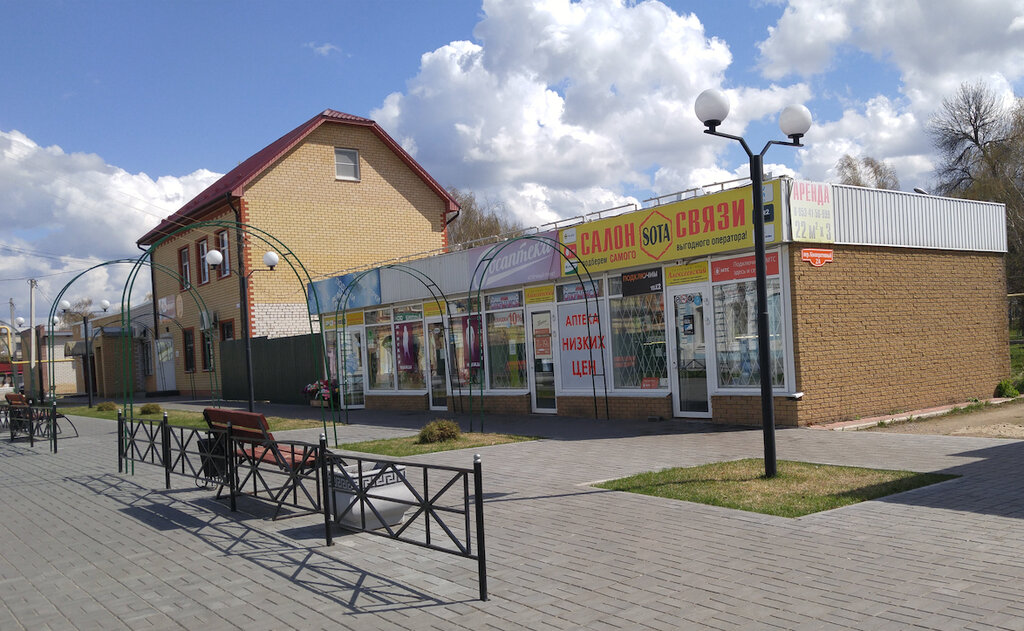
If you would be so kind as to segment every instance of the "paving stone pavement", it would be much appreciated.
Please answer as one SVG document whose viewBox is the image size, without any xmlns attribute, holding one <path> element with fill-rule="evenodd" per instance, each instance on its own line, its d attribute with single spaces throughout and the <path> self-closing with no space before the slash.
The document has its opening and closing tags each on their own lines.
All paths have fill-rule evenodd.
<svg viewBox="0 0 1024 631">
<path fill-rule="evenodd" d="M 0 440 L 0 629 L 705 629 L 1024 629 L 1024 498 L 1020 468 L 1024 442 L 992 439 L 790 429 L 778 430 L 779 458 L 828 463 L 956 473 L 956 480 L 795 520 L 597 489 L 587 483 L 652 469 L 761 455 L 761 432 L 677 421 L 633 422 L 533 417 L 486 418 L 487 430 L 546 436 L 543 440 L 482 448 L 490 601 L 477 601 L 476 562 L 364 534 L 335 533 L 335 546 L 325 547 L 318 516 L 271 521 L 244 500 L 234 514 L 209 491 L 179 477 L 164 491 L 162 469 L 137 464 L 134 475 L 117 474 L 115 423 L 75 416 L 81 437 L 61 440 L 59 454 L 49 454 L 46 443 Z M 338 430 L 342 442 L 412 433 L 431 415 L 360 411 Z M 469 467 L 474 453 L 454 450 L 412 460 Z M 314 440 L 320 429 L 278 433 L 278 438 Z M 261 406 L 267 414 L 295 414 L 286 406 Z"/>
</svg>

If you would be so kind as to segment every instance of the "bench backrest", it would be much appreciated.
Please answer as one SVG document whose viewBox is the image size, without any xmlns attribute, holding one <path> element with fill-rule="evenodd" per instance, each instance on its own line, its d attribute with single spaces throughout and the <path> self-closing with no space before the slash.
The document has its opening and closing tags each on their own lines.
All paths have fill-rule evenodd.
<svg viewBox="0 0 1024 631">
<path fill-rule="evenodd" d="M 5 393 L 5 399 L 9 405 L 18 406 L 28 406 L 28 401 L 26 395 L 19 393 Z"/>
<path fill-rule="evenodd" d="M 271 441 L 275 440 L 269 429 L 265 416 L 261 414 L 243 411 L 229 410 L 218 408 L 205 408 L 203 414 L 210 428 L 216 430 L 226 430 L 229 421 L 232 425 L 232 438 L 239 440 L 247 440 L 255 442 Z"/>
</svg>

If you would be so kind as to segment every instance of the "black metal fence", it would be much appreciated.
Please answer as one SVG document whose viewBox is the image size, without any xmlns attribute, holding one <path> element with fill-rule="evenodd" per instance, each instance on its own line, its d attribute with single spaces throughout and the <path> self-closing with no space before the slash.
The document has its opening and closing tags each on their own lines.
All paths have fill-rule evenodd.
<svg viewBox="0 0 1024 631">
<path fill-rule="evenodd" d="M 480 600 L 488 600 L 487 592 L 481 461 L 477 455 L 472 468 L 372 459 L 331 453 L 323 436 L 318 444 L 295 441 L 269 441 L 237 440 L 229 423 L 227 430 L 204 430 L 167 424 L 166 413 L 162 422 L 135 421 L 118 416 L 118 472 L 140 463 L 163 467 L 165 488 L 170 489 L 172 476 L 187 477 L 201 485 L 216 486 L 218 499 L 226 491 L 232 512 L 237 509 L 237 497 L 248 497 L 274 506 L 273 519 L 315 514 L 323 516 L 326 545 L 332 545 L 335 528 L 372 534 L 477 561 Z"/>
<path fill-rule="evenodd" d="M 57 412 L 56 405 L 20 405 L 0 404 L 0 433 L 8 434 L 11 441 L 21 438 L 28 438 L 30 445 L 34 448 L 36 440 L 45 440 L 53 453 L 57 453 L 58 449 L 57 438 L 78 437 L 77 429 L 67 417 Z M 68 427 L 62 427 L 62 423 Z"/>
</svg>

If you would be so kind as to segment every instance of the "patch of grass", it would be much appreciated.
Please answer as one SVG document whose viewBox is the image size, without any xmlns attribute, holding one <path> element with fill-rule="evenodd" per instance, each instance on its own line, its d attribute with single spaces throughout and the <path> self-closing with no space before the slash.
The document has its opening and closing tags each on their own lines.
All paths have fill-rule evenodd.
<svg viewBox="0 0 1024 631">
<path fill-rule="evenodd" d="M 196 412 L 172 409 L 167 409 L 169 424 L 194 428 L 206 429 L 207 425 L 201 412 Z M 266 418 L 271 431 L 284 431 L 294 429 L 303 429 L 322 426 L 321 421 L 270 416 Z M 66 414 L 113 420 L 117 420 L 117 409 L 109 412 L 83 406 L 62 406 L 57 409 L 62 413 Z M 136 419 L 159 422 L 162 418 L 162 411 L 148 414 L 141 413 L 144 406 L 136 405 L 134 409 Z"/>
<path fill-rule="evenodd" d="M 397 457 L 403 457 L 450 450 L 463 449 L 535 440 L 537 438 L 505 434 L 494 434 L 470 432 L 465 432 L 458 439 L 432 443 L 419 443 L 419 436 L 413 436 L 397 438 L 349 443 L 339 445 L 339 449 Z"/>
<path fill-rule="evenodd" d="M 786 517 L 797 517 L 898 493 L 957 477 L 953 475 L 870 469 L 778 460 L 778 475 L 771 479 L 765 479 L 763 459 L 745 459 L 736 461 L 713 463 L 697 467 L 668 469 L 656 472 L 649 472 L 598 484 L 599 488 L 632 492 Z"/>
<path fill-rule="evenodd" d="M 1024 373 L 1024 344 L 1011 344 L 1009 350 L 1010 354 L 1011 372 L 1012 375 L 1019 375 Z"/>
</svg>

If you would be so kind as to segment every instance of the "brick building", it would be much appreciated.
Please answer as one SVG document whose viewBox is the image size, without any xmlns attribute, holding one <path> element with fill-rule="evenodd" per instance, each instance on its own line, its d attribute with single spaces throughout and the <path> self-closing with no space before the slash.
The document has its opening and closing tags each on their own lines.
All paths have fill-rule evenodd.
<svg viewBox="0 0 1024 631">
<path fill-rule="evenodd" d="M 218 341 L 241 338 L 247 321 L 253 337 L 278 337 L 310 332 L 304 287 L 282 258 L 280 268 L 271 274 L 261 261 L 264 252 L 281 249 L 274 243 L 265 243 L 255 231 L 243 236 L 230 224 L 188 228 L 201 221 L 241 222 L 273 236 L 293 252 L 313 277 L 388 259 L 409 256 L 446 246 L 446 224 L 458 214 L 456 201 L 374 121 L 327 109 L 252 155 L 137 241 L 140 246 L 154 246 L 152 280 L 159 344 L 173 348 L 175 385 L 180 391 L 193 382 L 198 393 L 210 391 L 202 374 L 219 366 Z M 216 270 L 206 266 L 205 255 L 213 249 L 222 252 L 225 260 Z M 244 314 L 241 285 L 246 285 L 248 312 Z M 247 282 L 239 282 L 239 261 L 248 275 Z M 197 291 L 198 300 L 187 288 Z"/>
<path fill-rule="evenodd" d="M 434 280 L 448 300 L 442 305 L 396 269 L 378 271 L 379 301 L 323 315 L 324 328 L 336 343 L 332 371 L 341 375 L 349 406 L 449 409 L 465 402 L 469 390 L 489 411 L 592 416 L 605 416 L 605 397 L 611 418 L 679 417 L 758 425 L 761 409 L 750 185 L 705 194 L 699 190 L 663 198 L 646 208 L 606 218 L 599 216 L 524 240 L 421 259 L 408 264 Z M 989 397 L 1009 370 L 1004 254 L 1006 250 L 1005 209 L 1002 205 L 777 178 L 764 184 L 771 370 L 778 424 L 797 425 L 870 416 Z M 330 305 L 351 276 L 315 283 L 321 305 Z M 579 278 L 551 244 L 585 263 L 591 278 Z M 468 290 L 480 289 L 481 303 L 470 306 Z M 481 278 L 482 260 L 493 272 Z"/>
</svg>

